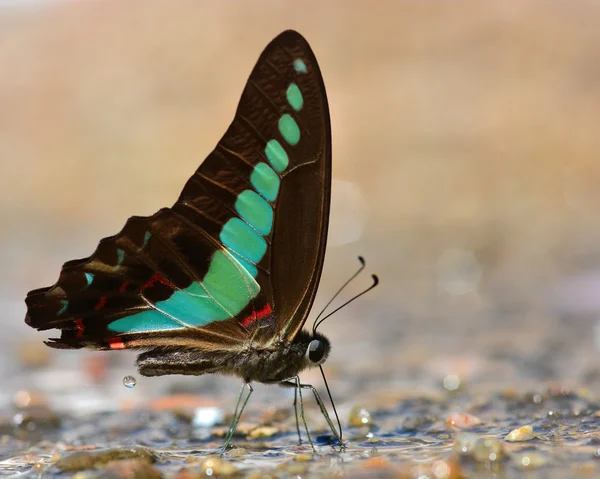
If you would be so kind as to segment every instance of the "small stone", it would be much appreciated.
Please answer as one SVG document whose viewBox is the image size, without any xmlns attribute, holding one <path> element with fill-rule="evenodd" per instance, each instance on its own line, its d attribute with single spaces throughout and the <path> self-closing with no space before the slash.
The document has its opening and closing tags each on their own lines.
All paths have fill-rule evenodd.
<svg viewBox="0 0 600 479">
<path fill-rule="evenodd" d="M 18 390 L 13 396 L 13 402 L 16 407 L 20 409 L 36 407 L 42 408 L 47 406 L 47 402 L 46 397 L 42 394 L 38 392 L 26 390 Z"/>
<path fill-rule="evenodd" d="M 228 457 L 241 457 L 247 455 L 247 449 L 243 447 L 233 447 L 233 448 L 226 451 L 225 454 Z"/>
<path fill-rule="evenodd" d="M 349 424 L 354 427 L 369 426 L 373 425 L 371 415 L 368 410 L 359 406 L 354 406 L 350 412 L 349 419 Z"/>
<path fill-rule="evenodd" d="M 229 462 L 216 458 L 208 458 L 201 463 L 202 471 L 208 476 L 230 476 L 235 474 L 239 471 L 234 465 Z"/>
<path fill-rule="evenodd" d="M 459 429 L 463 430 L 472 428 L 483 423 L 477 416 L 472 415 L 468 413 L 451 413 L 446 419 L 446 425 Z"/>
<path fill-rule="evenodd" d="M 96 467 L 106 464 L 112 461 L 130 459 L 151 463 L 156 461 L 157 456 L 151 449 L 139 446 L 130 448 L 121 448 L 90 452 L 86 451 L 81 451 L 70 454 L 62 458 L 55 464 L 57 468 L 63 471 L 73 472 Z"/>
<path fill-rule="evenodd" d="M 522 442 L 531 440 L 535 438 L 536 436 L 534 432 L 532 427 L 528 425 L 518 428 L 513 430 L 509 432 L 505 439 L 510 442 Z"/>
<path fill-rule="evenodd" d="M 126 460 L 114 461 L 107 464 L 106 469 L 107 477 L 128 478 L 160 479 L 162 476 L 159 470 L 152 466 L 151 464 L 144 460 L 136 459 L 130 459 Z"/>
<path fill-rule="evenodd" d="M 304 453 L 298 453 L 293 456 L 293 460 L 297 462 L 307 462 L 312 461 L 314 460 L 314 456 L 310 454 Z"/>
<path fill-rule="evenodd" d="M 267 438 L 271 437 L 280 432 L 278 428 L 270 426 L 261 426 L 263 427 L 258 427 L 254 429 L 247 435 L 247 439 Z"/>
</svg>

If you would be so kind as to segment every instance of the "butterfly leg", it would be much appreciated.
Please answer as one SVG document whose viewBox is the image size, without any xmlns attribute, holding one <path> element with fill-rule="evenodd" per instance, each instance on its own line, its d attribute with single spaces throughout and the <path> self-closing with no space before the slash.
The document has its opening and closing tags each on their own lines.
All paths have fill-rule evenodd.
<svg viewBox="0 0 600 479">
<path fill-rule="evenodd" d="M 300 445 L 302 444 L 301 433 L 300 434 L 299 420 L 297 406 L 298 388 L 294 387 L 294 403 L 295 418 L 296 426 L 298 437 L 298 444 Z"/>
<path fill-rule="evenodd" d="M 303 401 L 302 392 L 302 385 L 298 376 L 295 377 L 281 382 L 280 381 L 280 385 L 287 387 L 293 387 L 295 390 L 294 408 L 295 412 L 297 429 L 299 440 L 300 445 L 301 443 L 300 429 L 299 427 L 298 416 L 297 399 L 299 396 L 300 410 L 300 416 L 304 425 L 308 440 L 311 447 L 316 454 L 316 450 L 312 441 L 307 424 L 304 413 Z"/>
<path fill-rule="evenodd" d="M 250 383 L 245 383 L 242 387 L 238 399 L 228 433 L 220 454 L 221 457 L 227 450 L 228 446 L 229 446 L 238 424 L 239 420 L 248 401 L 253 391 L 253 389 Z M 242 401 L 243 394 L 246 387 L 247 387 L 249 391 L 248 394 L 243 402 Z M 240 403 L 243 404 L 240 409 Z"/>
<path fill-rule="evenodd" d="M 333 424 L 321 398 L 316 389 L 312 385 L 308 384 L 300 384 L 300 382 L 297 386 L 299 391 L 302 389 L 310 389 L 313 393 L 314 397 L 318 404 L 322 413 L 326 420 L 333 434 L 337 438 L 341 445 L 342 449 L 345 449 L 345 446 L 343 442 L 340 434 Z"/>
<path fill-rule="evenodd" d="M 300 411 L 300 416 L 304 425 L 308 440 L 311 447 L 316 454 L 316 450 L 312 441 L 309 431 L 307 423 L 305 417 L 303 403 L 302 391 L 301 389 L 302 385 L 298 376 L 294 377 L 295 385 L 295 389 L 299 395 Z M 297 411 L 295 407 L 296 421 L 298 416 Z M 299 434 L 299 427 L 298 432 Z"/>
</svg>

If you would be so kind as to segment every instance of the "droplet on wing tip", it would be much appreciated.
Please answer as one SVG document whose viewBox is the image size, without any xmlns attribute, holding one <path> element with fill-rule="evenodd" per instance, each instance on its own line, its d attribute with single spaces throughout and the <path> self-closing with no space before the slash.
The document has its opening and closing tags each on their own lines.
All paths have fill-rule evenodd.
<svg viewBox="0 0 600 479">
<path fill-rule="evenodd" d="M 123 378 L 123 382 L 124 386 L 128 388 L 132 388 L 136 385 L 137 381 L 135 377 L 128 375 Z"/>
</svg>

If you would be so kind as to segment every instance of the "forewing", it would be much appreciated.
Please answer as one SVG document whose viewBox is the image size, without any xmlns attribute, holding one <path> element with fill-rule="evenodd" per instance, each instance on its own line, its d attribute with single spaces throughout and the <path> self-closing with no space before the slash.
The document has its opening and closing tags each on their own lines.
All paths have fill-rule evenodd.
<svg viewBox="0 0 600 479">
<path fill-rule="evenodd" d="M 271 42 L 260 57 L 246 85 L 235 118 L 223 138 L 190 179 L 176 204 L 149 217 L 130 217 L 120 234 L 103 239 L 90 257 L 65 263 L 55 286 L 32 291 L 27 295 L 27 323 L 38 329 L 59 328 L 63 334 L 49 345 L 64 348 L 92 347 L 100 349 L 134 347 L 169 346 L 230 349 L 241 347 L 251 340 L 262 345 L 282 336 L 291 339 L 304 323 L 316 291 L 322 267 L 328 223 L 331 163 L 329 115 L 324 87 L 316 60 L 306 41 L 296 32 L 286 31 Z"/>
</svg>

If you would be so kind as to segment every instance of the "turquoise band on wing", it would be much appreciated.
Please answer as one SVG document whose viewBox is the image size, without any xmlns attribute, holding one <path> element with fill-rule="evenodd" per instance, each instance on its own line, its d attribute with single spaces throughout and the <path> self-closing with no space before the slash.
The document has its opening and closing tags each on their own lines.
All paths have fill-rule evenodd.
<svg viewBox="0 0 600 479">
<path fill-rule="evenodd" d="M 109 329 L 118 333 L 130 333 L 178 329 L 185 326 L 192 327 L 200 327 L 215 321 L 227 319 L 239 314 L 250 301 L 258 295 L 260 288 L 255 279 L 243 268 L 237 268 L 233 258 L 228 254 L 222 251 L 215 251 L 209 269 L 202 282 L 192 283 L 188 288 L 175 292 L 168 300 L 158 301 L 155 305 L 156 309 L 142 312 L 114 321 L 109 325 Z"/>
</svg>

